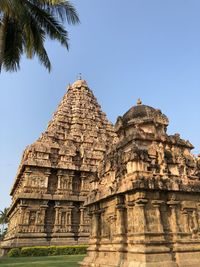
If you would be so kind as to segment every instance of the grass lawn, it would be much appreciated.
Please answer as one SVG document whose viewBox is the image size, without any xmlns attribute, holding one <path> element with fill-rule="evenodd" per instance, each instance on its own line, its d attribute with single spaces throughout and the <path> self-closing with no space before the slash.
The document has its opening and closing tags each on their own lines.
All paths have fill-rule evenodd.
<svg viewBox="0 0 200 267">
<path fill-rule="evenodd" d="M 55 256 L 35 257 L 30 257 L 12 258 L 4 257 L 0 258 L 0 267 L 79 267 L 79 266 L 78 262 L 82 260 L 84 257 L 84 255 L 65 255 L 61 256 Z"/>
</svg>

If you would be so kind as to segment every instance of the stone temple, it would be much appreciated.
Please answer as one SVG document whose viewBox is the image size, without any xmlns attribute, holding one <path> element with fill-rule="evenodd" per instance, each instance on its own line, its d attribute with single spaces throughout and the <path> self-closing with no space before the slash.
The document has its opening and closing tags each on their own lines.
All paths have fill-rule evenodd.
<svg viewBox="0 0 200 267">
<path fill-rule="evenodd" d="M 9 223 L 8 232 L 2 245 L 4 249 L 13 247 L 43 245 L 55 245 L 87 243 L 90 231 L 88 254 L 80 264 L 81 267 L 200 267 L 200 156 L 196 157 L 190 152 L 193 148 L 191 143 L 180 138 L 179 134 L 167 135 L 168 118 L 160 110 L 144 105 L 140 101 L 116 121 L 115 128 L 109 123 L 85 81 L 78 79 L 68 90 L 47 128 L 38 141 L 25 150 L 12 190 L 12 203 L 9 213 Z"/>
<path fill-rule="evenodd" d="M 119 138 L 118 142 L 112 146 L 99 166 L 99 180 L 93 182 L 93 188 L 90 192 L 85 203 L 89 211 L 91 219 L 91 233 L 87 257 L 81 263 L 81 267 L 200 267 L 200 159 L 191 154 L 192 145 L 187 141 L 182 140 L 179 134 L 167 135 L 168 118 L 157 109 L 144 105 L 139 101 L 137 106 L 133 107 L 116 121 L 115 130 Z"/>
<path fill-rule="evenodd" d="M 91 186 L 91 182 L 97 179 L 97 167 L 105 152 L 116 137 L 113 126 L 107 119 L 92 92 L 84 80 L 78 80 L 72 85 L 70 85 L 51 121 L 49 123 L 47 129 L 36 142 L 25 149 L 16 177 L 11 193 L 12 197 L 12 204 L 9 211 L 9 224 L 7 234 L 2 245 L 3 249 L 14 247 L 45 245 L 59 245 L 87 243 L 89 234 L 89 227 L 90 219 L 84 209 L 83 204 Z"/>
</svg>

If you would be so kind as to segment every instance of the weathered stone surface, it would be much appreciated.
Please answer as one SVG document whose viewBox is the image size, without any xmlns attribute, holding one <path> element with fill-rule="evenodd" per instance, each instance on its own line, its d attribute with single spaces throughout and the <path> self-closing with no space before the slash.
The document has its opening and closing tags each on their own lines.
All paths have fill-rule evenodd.
<svg viewBox="0 0 200 267">
<path fill-rule="evenodd" d="M 11 193 L 12 197 L 12 203 L 9 213 L 9 223 L 8 232 L 1 246 L 7 248 L 24 246 L 73 244 L 80 243 L 87 243 L 88 241 L 90 219 L 84 209 L 83 204 L 86 197 L 90 189 L 91 181 L 95 180 L 97 176 L 97 167 L 105 152 L 116 137 L 113 126 L 107 119 L 92 92 L 84 80 L 78 80 L 74 84 L 69 86 L 68 90 L 49 124 L 47 129 L 35 143 L 27 147 L 23 155 Z"/>
<path fill-rule="evenodd" d="M 191 152 L 192 146 L 189 141 L 185 141 L 177 134 L 170 136 L 165 132 L 169 121 L 160 111 L 148 106 L 142 105 L 139 101 L 137 106 L 132 107 L 124 116 L 118 118 L 115 128 L 119 138 L 119 142 L 113 146 L 101 162 L 99 168 L 99 179 L 93 182 L 93 188 L 87 198 L 85 204 L 92 220 L 88 254 L 81 264 L 81 267 L 200 267 L 200 157 L 195 157 Z"/>
</svg>

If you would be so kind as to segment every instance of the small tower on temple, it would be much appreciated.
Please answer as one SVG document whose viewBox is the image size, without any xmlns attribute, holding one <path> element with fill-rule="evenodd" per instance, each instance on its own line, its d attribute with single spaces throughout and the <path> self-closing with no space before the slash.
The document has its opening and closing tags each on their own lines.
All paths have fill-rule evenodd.
<svg viewBox="0 0 200 267">
<path fill-rule="evenodd" d="M 196 158 L 191 152 L 193 146 L 187 141 L 181 139 L 179 134 L 168 135 L 166 131 L 168 124 L 168 119 L 160 110 L 144 105 L 139 100 L 137 105 L 128 110 L 124 115 L 118 118 L 115 127 L 119 140 L 106 155 L 99 168 L 99 182 L 95 184 L 96 190 L 90 192 L 85 203 L 91 217 L 91 233 L 87 258 L 86 256 L 80 267 L 200 267 L 200 157 Z"/>
<path fill-rule="evenodd" d="M 7 234 L 2 244 L 3 248 L 43 245 L 51 245 L 84 244 L 88 242 L 90 220 L 84 209 L 83 204 L 90 189 L 91 182 L 97 179 L 97 167 L 105 152 L 116 137 L 112 124 L 107 119 L 96 99 L 84 80 L 79 79 L 73 84 L 68 86 L 68 91 L 64 96 L 46 130 L 35 143 L 27 147 L 24 153 L 11 191 L 12 203 L 8 215 L 9 219 L 8 230 Z"/>
</svg>

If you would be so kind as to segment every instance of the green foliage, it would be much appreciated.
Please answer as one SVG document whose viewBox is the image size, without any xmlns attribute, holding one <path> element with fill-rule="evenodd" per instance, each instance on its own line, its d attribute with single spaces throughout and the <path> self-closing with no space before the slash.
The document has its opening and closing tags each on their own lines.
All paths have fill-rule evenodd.
<svg viewBox="0 0 200 267">
<path fill-rule="evenodd" d="M 19 257 L 21 254 L 21 249 L 19 248 L 15 248 L 11 249 L 8 253 L 8 257 Z"/>
<path fill-rule="evenodd" d="M 31 59 L 36 55 L 41 63 L 50 71 L 51 69 L 51 63 L 45 48 L 45 41 L 48 39 L 55 40 L 68 49 L 68 33 L 65 27 L 65 22 L 71 24 L 75 24 L 79 23 L 79 17 L 73 5 L 68 0 L 0 0 L 0 72 L 2 67 L 7 71 L 17 71 L 20 67 L 20 61 L 22 54 L 26 54 L 27 58 Z"/>
<path fill-rule="evenodd" d="M 1 225 L 6 224 L 7 224 L 8 220 L 7 215 L 7 211 L 8 213 L 9 208 L 4 208 L 4 210 L 0 210 L 0 224 L 3 224 Z"/>
<path fill-rule="evenodd" d="M 4 208 L 4 210 L 0 210 L 0 227 L 1 225 L 0 230 L 0 240 L 2 240 L 6 234 L 7 233 L 7 229 L 6 226 L 8 222 L 7 214 L 9 209 L 8 208 Z"/>
<path fill-rule="evenodd" d="M 43 246 L 31 247 L 15 248 L 11 249 L 8 254 L 9 257 L 23 257 L 40 256 L 44 256 L 63 255 L 77 255 L 86 254 L 87 249 L 87 245 L 78 245 L 76 246 Z"/>
<path fill-rule="evenodd" d="M 30 256 L 48 256 L 48 247 L 25 247 L 21 249 L 21 256 L 25 257 Z"/>
<path fill-rule="evenodd" d="M 79 267 L 81 266 L 77 263 L 81 261 L 82 261 L 85 256 L 86 255 L 58 255 L 58 256 L 30 257 L 17 257 L 19 258 L 11 257 L 0 257 L 0 266 L 3 267 L 12 267 L 34 267 L 38 266 L 47 267 Z"/>
<path fill-rule="evenodd" d="M 8 228 L 2 228 L 0 231 L 0 240 L 3 240 L 7 232 Z"/>
</svg>

